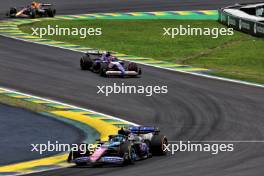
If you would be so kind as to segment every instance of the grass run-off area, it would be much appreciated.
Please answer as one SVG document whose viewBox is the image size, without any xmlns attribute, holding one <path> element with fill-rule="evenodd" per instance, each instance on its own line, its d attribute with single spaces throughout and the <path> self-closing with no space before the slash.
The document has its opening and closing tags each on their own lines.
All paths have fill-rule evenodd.
<svg viewBox="0 0 264 176">
<path fill-rule="evenodd" d="M 264 39 L 250 36 L 236 31 L 233 36 L 220 36 L 214 39 L 212 36 L 177 36 L 173 39 L 167 36 L 163 36 L 164 31 L 163 28 L 178 27 L 179 25 L 204 28 L 223 28 L 224 26 L 215 21 L 202 21 L 180 20 L 98 20 L 80 21 L 58 20 L 52 21 L 44 21 L 20 26 L 20 29 L 28 33 L 32 33 L 32 27 L 41 27 L 45 28 L 49 25 L 53 26 L 57 25 L 61 28 L 102 28 L 102 36 L 88 36 L 84 40 L 78 36 L 45 36 L 43 37 L 59 41 L 63 41 L 84 46 L 106 50 L 116 51 L 121 53 L 167 61 L 175 63 L 191 65 L 195 67 L 209 68 L 214 71 L 212 74 L 226 77 L 260 83 L 264 83 Z"/>
</svg>

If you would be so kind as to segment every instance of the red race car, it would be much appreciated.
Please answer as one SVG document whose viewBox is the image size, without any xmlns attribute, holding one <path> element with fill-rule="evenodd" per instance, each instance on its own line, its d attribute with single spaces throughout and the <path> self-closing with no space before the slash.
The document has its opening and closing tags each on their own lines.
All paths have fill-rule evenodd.
<svg viewBox="0 0 264 176">
<path fill-rule="evenodd" d="M 11 7 L 9 11 L 6 14 L 6 16 L 14 18 L 17 17 L 28 18 L 45 17 L 54 17 L 56 13 L 56 9 L 52 8 L 52 4 L 46 4 L 42 3 L 32 2 L 31 5 L 25 6 L 27 7 L 23 7 L 19 9 L 18 9 L 15 7 Z"/>
</svg>

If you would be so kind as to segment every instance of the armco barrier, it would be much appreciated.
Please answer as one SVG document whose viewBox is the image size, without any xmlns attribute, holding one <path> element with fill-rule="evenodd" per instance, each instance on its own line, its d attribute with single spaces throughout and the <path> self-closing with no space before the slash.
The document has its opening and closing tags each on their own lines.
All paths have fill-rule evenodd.
<svg viewBox="0 0 264 176">
<path fill-rule="evenodd" d="M 240 17 L 234 15 L 224 11 L 226 8 L 221 8 L 223 9 L 219 9 L 219 22 L 228 26 L 228 27 L 232 27 L 235 29 L 246 33 L 249 34 L 260 37 L 264 37 L 264 22 L 260 22 L 249 19 L 244 18 Z M 233 7 L 229 7 L 227 8 L 232 8 Z"/>
</svg>

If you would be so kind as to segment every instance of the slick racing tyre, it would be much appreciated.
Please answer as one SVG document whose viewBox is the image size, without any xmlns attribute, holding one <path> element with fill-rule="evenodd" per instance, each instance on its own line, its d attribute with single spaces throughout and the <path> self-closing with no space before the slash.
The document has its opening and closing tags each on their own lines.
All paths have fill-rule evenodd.
<svg viewBox="0 0 264 176">
<path fill-rule="evenodd" d="M 30 18 L 34 19 L 36 16 L 36 10 L 34 9 L 32 9 L 30 13 Z"/>
<path fill-rule="evenodd" d="M 95 73 L 99 73 L 100 72 L 101 64 L 102 63 L 94 61 L 92 65 L 92 66 L 91 70 Z"/>
<path fill-rule="evenodd" d="M 168 140 L 167 140 L 166 136 L 162 135 L 154 135 L 151 140 L 151 151 L 153 155 L 166 155 L 167 152 L 164 149 L 164 145 L 167 145 L 168 144 Z"/>
<path fill-rule="evenodd" d="M 123 163 L 124 165 L 133 164 L 134 164 L 134 163 L 136 159 L 136 151 L 134 147 L 132 146 L 131 145 L 129 142 L 126 142 L 120 145 L 120 149 L 119 151 L 121 158 L 122 156 L 124 160 Z"/>
<path fill-rule="evenodd" d="M 93 64 L 93 63 L 92 59 L 88 56 L 83 56 L 80 61 L 80 66 L 82 70 L 90 70 Z"/>
<path fill-rule="evenodd" d="M 100 74 L 100 76 L 105 77 L 107 77 L 106 71 L 107 73 L 108 69 L 108 63 L 101 63 Z"/>
<path fill-rule="evenodd" d="M 127 70 L 128 68 L 128 71 L 134 71 L 138 73 L 140 76 L 141 74 L 141 69 L 137 67 L 139 66 L 135 63 L 131 62 L 128 64 Z"/>
<path fill-rule="evenodd" d="M 147 158 L 151 158 L 152 156 L 151 145 L 151 141 L 147 140 L 145 140 L 145 142 L 149 150 L 147 152 Z"/>
<path fill-rule="evenodd" d="M 128 64 L 128 71 L 133 71 L 138 72 L 138 67 L 136 63 L 131 62 L 131 63 Z"/>
<path fill-rule="evenodd" d="M 8 11 L 6 15 L 11 17 L 15 17 L 17 13 L 17 9 L 15 8 L 10 8 L 9 14 Z"/>
<path fill-rule="evenodd" d="M 50 8 L 49 9 L 48 8 L 46 12 L 48 17 L 54 17 L 56 12 L 56 11 Z"/>
<path fill-rule="evenodd" d="M 68 156 L 67 161 L 68 162 L 70 163 L 71 161 L 77 158 L 90 156 L 91 154 L 92 153 L 88 150 L 85 151 L 87 152 L 83 153 L 83 151 L 79 151 L 81 150 L 77 151 L 71 151 Z M 77 163 L 75 164 L 79 166 L 86 165 L 86 162 L 78 162 L 80 163 Z M 87 145 L 86 148 L 88 149 L 88 144 L 85 145 Z"/>
</svg>

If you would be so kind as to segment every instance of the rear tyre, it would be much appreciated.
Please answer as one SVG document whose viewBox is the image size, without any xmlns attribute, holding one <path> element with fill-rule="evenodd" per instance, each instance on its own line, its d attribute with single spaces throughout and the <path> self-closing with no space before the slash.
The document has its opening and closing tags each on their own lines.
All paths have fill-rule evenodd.
<svg viewBox="0 0 264 176">
<path fill-rule="evenodd" d="M 55 10 L 57 9 L 53 9 L 53 15 L 55 16 L 57 11 Z"/>
<path fill-rule="evenodd" d="M 154 135 L 151 140 L 151 151 L 153 155 L 166 155 L 167 152 L 166 152 L 164 148 L 166 148 L 163 146 L 168 144 L 168 140 L 167 140 L 166 136 L 162 135 Z"/>
<path fill-rule="evenodd" d="M 54 17 L 55 13 L 54 15 L 54 9 L 53 11 L 50 7 L 48 10 L 47 8 L 47 16 L 50 17 Z"/>
<path fill-rule="evenodd" d="M 92 59 L 88 56 L 83 56 L 80 61 L 80 66 L 82 70 L 90 70 L 93 64 L 93 63 Z"/>
<path fill-rule="evenodd" d="M 106 71 L 107 73 L 108 69 L 108 63 L 101 63 L 100 74 L 100 76 L 105 77 L 107 77 Z"/>
</svg>

